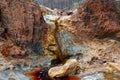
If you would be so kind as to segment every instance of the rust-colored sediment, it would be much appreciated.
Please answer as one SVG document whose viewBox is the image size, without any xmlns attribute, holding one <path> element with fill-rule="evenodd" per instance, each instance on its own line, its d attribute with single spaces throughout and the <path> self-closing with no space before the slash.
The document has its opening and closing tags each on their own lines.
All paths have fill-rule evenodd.
<svg viewBox="0 0 120 80">
<path fill-rule="evenodd" d="M 69 76 L 60 78 L 54 78 L 54 79 L 49 77 L 47 72 L 49 71 L 42 69 L 36 69 L 38 70 L 34 70 L 32 71 L 27 73 L 27 75 L 32 77 L 32 80 L 82 80 L 78 77 L 72 76 L 67 77 Z"/>
</svg>

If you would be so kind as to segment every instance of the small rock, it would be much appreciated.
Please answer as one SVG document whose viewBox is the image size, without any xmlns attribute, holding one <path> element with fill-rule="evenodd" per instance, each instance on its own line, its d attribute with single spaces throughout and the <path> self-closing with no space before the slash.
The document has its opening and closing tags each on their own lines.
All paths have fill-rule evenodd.
<svg viewBox="0 0 120 80">
<path fill-rule="evenodd" d="M 56 66 L 52 68 L 48 71 L 48 75 L 51 77 L 61 77 L 71 74 L 69 73 L 74 73 L 72 72 L 76 71 L 78 64 L 77 60 L 75 59 L 71 59 L 67 60 L 65 64 L 61 66 Z"/>
</svg>

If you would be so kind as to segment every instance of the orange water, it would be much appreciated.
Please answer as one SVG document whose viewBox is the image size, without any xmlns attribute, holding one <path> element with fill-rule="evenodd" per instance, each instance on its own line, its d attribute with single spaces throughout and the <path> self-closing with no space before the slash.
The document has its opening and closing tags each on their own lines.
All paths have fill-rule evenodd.
<svg viewBox="0 0 120 80">
<path fill-rule="evenodd" d="M 79 78 L 74 76 L 70 76 L 68 77 L 69 76 L 65 77 L 59 78 L 54 78 L 54 79 L 49 77 L 47 73 L 48 71 L 49 70 L 44 70 L 40 69 L 42 70 L 39 69 L 37 70 L 35 70 L 27 73 L 27 75 L 32 77 L 32 80 L 82 80 Z"/>
</svg>

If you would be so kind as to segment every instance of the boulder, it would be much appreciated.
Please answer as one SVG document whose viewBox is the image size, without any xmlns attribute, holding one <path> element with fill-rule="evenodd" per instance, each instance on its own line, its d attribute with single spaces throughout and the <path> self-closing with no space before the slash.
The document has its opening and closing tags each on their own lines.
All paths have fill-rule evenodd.
<svg viewBox="0 0 120 80">
<path fill-rule="evenodd" d="M 61 77 L 66 76 L 70 74 L 75 72 L 77 68 L 78 64 L 77 60 L 75 59 L 70 59 L 66 61 L 64 65 L 58 66 L 53 67 L 49 69 L 48 74 L 50 77 Z"/>
</svg>

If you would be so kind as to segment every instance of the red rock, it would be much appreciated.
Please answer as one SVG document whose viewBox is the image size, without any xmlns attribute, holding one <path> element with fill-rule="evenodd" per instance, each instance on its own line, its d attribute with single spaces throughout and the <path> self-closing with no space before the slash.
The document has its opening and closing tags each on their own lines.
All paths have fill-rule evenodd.
<svg viewBox="0 0 120 80">
<path fill-rule="evenodd" d="M 2 34 L 0 30 L 1 35 L 0 37 L 6 38 L 6 40 L 11 39 L 13 43 L 14 43 L 20 46 L 26 46 L 26 47 L 31 49 L 33 52 L 38 53 L 42 53 L 43 46 L 45 46 L 45 42 L 48 40 L 46 38 L 48 30 L 48 26 L 45 22 L 42 15 L 42 11 L 40 10 L 39 6 L 38 6 L 31 0 L 1 0 L 0 3 L 0 16 L 1 20 L 0 18 L 1 27 L 4 28 L 4 32 L 3 30 Z"/>
<path fill-rule="evenodd" d="M 91 38 L 95 37 L 99 38 L 112 37 L 114 36 L 114 38 L 116 34 L 120 32 L 120 15 L 117 8 L 115 0 L 87 0 L 86 2 L 81 5 L 78 9 L 77 15 L 76 13 L 73 17 L 74 18 L 73 21 L 73 27 L 74 25 L 76 30 L 78 30 L 74 34 L 78 36 L 76 37 L 78 37 L 82 36 L 81 37 L 85 36 L 88 37 L 93 37 Z"/>
</svg>

